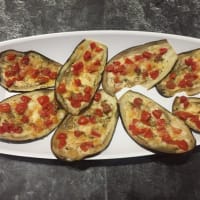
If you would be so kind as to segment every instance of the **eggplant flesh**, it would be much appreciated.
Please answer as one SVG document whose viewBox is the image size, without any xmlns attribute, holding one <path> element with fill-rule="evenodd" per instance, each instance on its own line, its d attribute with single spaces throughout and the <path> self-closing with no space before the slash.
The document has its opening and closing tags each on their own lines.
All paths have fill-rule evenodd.
<svg viewBox="0 0 200 200">
<path fill-rule="evenodd" d="M 56 81 L 56 95 L 57 99 L 64 109 L 65 109 L 70 113 L 74 115 L 78 114 L 85 108 L 89 105 L 95 93 L 99 86 L 107 59 L 108 52 L 107 47 L 103 44 L 96 41 L 90 40 L 85 39 L 79 43 L 75 49 L 60 71 L 60 72 Z M 65 92 L 59 91 L 60 86 L 64 87 Z"/>
<path fill-rule="evenodd" d="M 51 143 L 51 147 L 52 151 L 55 155 L 58 158 L 66 161 L 70 161 L 81 160 L 87 157 L 93 156 L 101 152 L 107 148 L 113 136 L 114 132 L 117 122 L 118 118 L 118 114 L 117 99 L 109 95 L 102 90 L 97 91 L 101 95 L 101 99 L 98 102 L 94 100 L 89 107 L 80 114 L 76 116 L 74 115 L 68 115 L 59 126 L 52 138 Z M 102 104 L 104 107 L 102 115 L 97 116 L 97 110 L 102 110 Z M 94 121 L 92 122 L 83 121 L 83 119 L 94 119 Z M 82 119 L 82 122 L 79 120 Z"/>
<path fill-rule="evenodd" d="M 109 60 L 106 66 L 105 71 L 103 77 L 103 86 L 104 90 L 108 92 L 109 94 L 113 95 L 120 90 L 126 87 L 132 87 L 136 85 L 141 85 L 149 89 L 156 85 L 160 81 L 170 72 L 177 58 L 177 54 L 167 40 L 160 40 L 133 47 L 125 50 L 119 53 Z M 113 70 L 110 66 L 113 66 Z"/>
<path fill-rule="evenodd" d="M 188 97 L 184 98 L 187 100 L 185 102 L 181 102 L 180 99 L 180 97 L 176 97 L 174 100 L 172 107 L 172 112 L 185 122 L 187 126 L 193 130 L 194 131 L 198 133 L 200 133 L 200 126 L 199 128 L 200 120 L 199 122 L 200 116 L 200 99 L 196 97 Z M 181 114 L 178 114 L 179 113 Z"/>
<path fill-rule="evenodd" d="M 200 74 L 200 49 L 196 49 L 194 50 L 182 53 L 178 55 L 178 59 L 174 67 L 168 75 L 161 81 L 156 85 L 157 91 L 163 96 L 167 97 L 171 97 L 175 95 L 176 93 L 185 92 L 188 96 L 192 96 L 198 94 L 200 91 L 200 78 L 199 80 Z"/>
<path fill-rule="evenodd" d="M 0 120 L 0 139 L 3 141 L 14 142 L 18 143 L 25 142 L 29 142 L 35 140 L 40 139 L 46 136 L 53 131 L 64 118 L 67 113 L 64 109 L 60 108 L 55 99 L 54 94 L 54 90 L 46 89 L 34 91 L 15 95 L 4 100 L 0 104 L 0 111 L 1 115 Z"/>
<path fill-rule="evenodd" d="M 136 92 L 128 91 L 121 97 L 119 101 L 120 115 L 125 129 L 130 137 L 137 143 L 143 147 L 154 152 L 160 152 L 164 153 L 177 154 L 184 153 L 190 151 L 195 147 L 196 143 L 195 139 L 190 130 L 185 124 L 182 120 L 172 114 L 167 110 L 155 102 L 151 99 L 141 94 Z M 133 103 L 134 99 L 140 99 L 141 105 L 136 108 Z M 162 113 L 160 117 L 156 118 L 153 113 L 156 112 Z M 185 146 L 182 148 L 180 143 L 184 143 Z M 145 122 L 145 116 L 148 116 L 148 120 L 147 117 Z M 162 121 L 165 124 L 162 127 Z M 175 131 L 178 132 L 176 135 Z"/>
<path fill-rule="evenodd" d="M 62 65 L 59 63 L 35 51 L 29 51 L 23 52 L 10 49 L 0 53 L 0 85 L 9 91 L 18 92 L 24 92 L 53 87 L 55 86 L 55 80 L 60 69 Z"/>
</svg>

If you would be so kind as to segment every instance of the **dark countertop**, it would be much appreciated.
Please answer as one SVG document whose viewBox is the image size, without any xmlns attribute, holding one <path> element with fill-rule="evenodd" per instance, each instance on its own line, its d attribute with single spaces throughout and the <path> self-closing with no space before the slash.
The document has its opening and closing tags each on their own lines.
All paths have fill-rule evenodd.
<svg viewBox="0 0 200 200">
<path fill-rule="evenodd" d="M 12 156 L 0 155 L 0 200 L 42 200 L 46 199 L 53 200 L 91 200 L 98 199 L 109 200 L 113 199 L 142 200 L 154 200 L 158 199 L 169 200 L 177 199 L 188 200 L 196 200 L 200 199 L 200 149 L 198 148 L 188 156 L 167 156 L 159 155 L 146 157 L 125 159 L 93 161 L 83 161 L 75 163 L 65 163 L 55 160 L 50 160 L 23 158 Z M 32 0 L 28 1 L 22 0 L 0 0 L 0 41 L 27 36 L 57 32 L 83 30 L 111 29 L 134 30 L 160 32 L 170 33 L 200 38 L 200 4 L 199 0 L 169 0 L 165 1 L 159 0 L 145 0 L 141 1 L 137 0 L 112 0 L 108 1 L 104 0 L 65 0 L 61 1 L 55 0 Z"/>
</svg>

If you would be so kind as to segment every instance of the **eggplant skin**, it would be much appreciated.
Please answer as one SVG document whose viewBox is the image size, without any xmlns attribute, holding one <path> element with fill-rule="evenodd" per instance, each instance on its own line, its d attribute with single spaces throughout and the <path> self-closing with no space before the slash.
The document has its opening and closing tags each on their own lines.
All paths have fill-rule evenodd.
<svg viewBox="0 0 200 200">
<path fill-rule="evenodd" d="M 26 52 L 18 51 L 13 49 L 9 49 L 0 53 L 0 85 L 10 92 L 27 92 L 42 89 L 51 88 L 55 86 L 55 80 L 57 75 L 59 71 L 62 66 L 63 65 L 35 51 L 24 51 Z M 7 78 L 5 74 L 7 70 L 8 71 L 13 70 L 9 67 L 16 65 L 16 64 L 20 67 L 20 71 L 18 71 L 12 76 L 8 75 L 8 77 Z M 9 79 L 15 79 L 15 82 L 13 84 L 9 85 L 5 82 Z M 8 60 L 6 57 L 15 54 L 15 58 L 13 59 Z M 45 74 L 45 69 L 47 73 L 53 72 L 51 73 L 54 74 L 55 77 L 49 75 L 49 74 Z M 27 58 L 28 56 L 28 60 L 24 59 L 23 61 L 23 58 Z M 27 64 L 23 65 L 23 62 Z M 50 72 L 47 71 L 48 69 Z"/>
<path fill-rule="evenodd" d="M 177 55 L 175 51 L 168 41 L 165 39 L 162 40 L 160 40 L 147 43 L 129 48 L 120 52 L 110 59 L 107 64 L 106 67 L 115 62 L 116 61 L 122 61 L 122 63 L 129 72 L 127 73 L 132 73 L 134 68 L 129 69 L 129 65 L 132 66 L 132 64 L 128 63 L 127 65 L 126 62 L 123 63 L 123 59 L 128 58 L 130 58 L 133 63 L 133 68 L 135 64 L 136 63 L 140 68 L 140 63 L 138 65 L 137 62 L 138 61 L 132 60 L 132 58 L 133 59 L 135 55 L 140 55 L 145 52 L 152 52 L 156 53 L 154 51 L 159 50 L 159 48 L 163 48 L 163 47 L 168 49 L 168 51 L 162 55 L 160 59 L 158 57 L 156 58 L 152 58 L 153 60 L 150 59 L 151 65 L 155 65 L 156 62 L 159 71 L 159 75 L 155 78 L 151 78 L 149 77 L 144 80 L 143 80 L 142 76 L 143 72 L 141 71 L 144 69 L 139 68 L 140 72 L 134 72 L 134 73 L 122 76 L 123 77 L 120 83 L 115 83 L 115 80 L 111 72 L 104 71 L 102 85 L 105 91 L 111 95 L 113 95 L 122 89 L 126 87 L 130 88 L 135 86 L 137 85 L 141 85 L 146 88 L 150 89 L 156 85 L 159 82 L 170 72 L 174 65 L 177 59 Z"/>
<path fill-rule="evenodd" d="M 127 91 L 119 100 L 120 117 L 121 117 L 123 125 L 126 131 L 131 138 L 138 144 L 146 149 L 151 151 L 155 153 L 179 154 L 189 152 L 194 149 L 196 145 L 196 141 L 190 130 L 186 125 L 184 122 L 174 115 L 167 110 L 151 99 L 139 93 L 131 91 Z M 150 111 L 151 113 L 154 109 L 158 109 L 161 110 L 164 114 L 166 120 L 168 120 L 166 127 L 167 127 L 167 125 L 175 127 L 182 130 L 183 135 L 179 136 L 178 140 L 186 140 L 188 145 L 188 149 L 187 151 L 180 149 L 175 145 L 166 143 L 167 142 L 162 141 L 160 137 L 157 135 L 152 126 L 150 126 L 150 127 L 153 132 L 153 137 L 151 140 L 142 136 L 138 135 L 133 135 L 129 129 L 129 124 L 131 123 L 133 114 L 131 114 L 131 108 L 134 97 L 135 98 L 141 98 L 143 102 L 144 106 L 147 110 L 150 109 L 149 113 Z M 130 114 L 129 119 L 127 116 L 129 112 Z M 137 115 L 141 114 L 139 110 Z M 172 138 L 173 140 L 173 136 L 171 136 Z"/>
<path fill-rule="evenodd" d="M 75 161 L 82 160 L 86 158 L 94 156 L 100 153 L 106 149 L 109 145 L 111 141 L 114 134 L 118 119 L 119 115 L 117 102 L 116 98 L 109 95 L 103 90 L 97 90 L 101 95 L 101 99 L 99 102 L 93 101 L 92 102 L 89 107 L 82 112 L 78 116 L 72 115 L 68 115 L 59 126 L 52 137 L 51 142 L 51 148 L 54 155 L 59 159 L 70 162 Z M 108 114 L 108 116 L 103 116 L 103 118 L 96 119 L 96 123 L 90 123 L 85 125 L 81 125 L 77 124 L 77 120 L 78 120 L 80 116 L 94 116 L 94 111 L 97 107 L 99 108 L 102 103 L 108 103 L 112 108 Z M 66 139 L 66 143 L 64 147 L 58 149 L 58 139 L 60 133 L 67 133 Z M 81 150 L 80 146 L 82 142 L 86 142 L 85 141 L 89 142 L 93 142 L 94 146 L 86 151 Z M 92 130 L 99 131 L 102 138 L 97 138 L 90 136 L 90 131 Z M 75 130 L 79 130 L 84 132 L 83 136 L 75 137 L 74 134 Z"/>
<path fill-rule="evenodd" d="M 175 81 L 177 78 L 180 82 L 180 78 L 185 75 L 183 74 L 189 73 L 195 73 L 194 74 L 199 76 L 199 67 L 193 72 L 188 68 L 191 68 L 185 64 L 185 59 L 192 57 L 193 57 L 198 60 L 200 59 L 200 48 L 189 51 L 178 54 L 178 58 L 173 68 L 172 69 L 164 79 L 159 82 L 156 86 L 157 91 L 163 96 L 166 97 L 171 97 L 178 93 L 183 92 L 185 92 L 188 96 L 192 96 L 200 93 L 200 82 L 198 77 L 194 82 L 193 82 L 191 87 L 179 87 L 179 86 L 172 89 L 167 88 L 166 84 L 169 79 L 170 74 L 174 73 L 176 76 Z"/>
<path fill-rule="evenodd" d="M 189 102 L 188 108 L 189 107 L 191 108 L 189 105 L 192 105 L 192 110 L 194 111 L 191 111 L 191 110 L 188 112 L 194 115 L 198 115 L 199 117 L 200 107 L 200 98 L 196 97 L 187 97 L 187 101 Z M 172 111 L 174 115 L 177 111 L 182 111 L 187 112 L 187 107 L 185 108 L 181 107 L 179 99 L 179 97 L 175 97 L 174 101 L 172 105 Z M 188 127 L 192 130 L 197 133 L 200 133 L 200 129 L 192 123 L 191 122 L 187 120 L 183 120 Z"/>
<path fill-rule="evenodd" d="M 95 93 L 99 87 L 102 79 L 102 75 L 107 61 L 108 51 L 108 50 L 107 46 L 97 41 L 90 40 L 86 39 L 84 39 L 78 44 L 74 50 L 71 55 L 67 60 L 60 71 L 56 81 L 56 89 L 55 91 L 57 100 L 62 106 L 65 110 L 73 115 L 77 115 L 84 109 L 88 107 Z M 100 58 L 96 56 L 100 56 L 95 54 L 95 58 L 91 57 L 90 63 L 96 61 L 94 59 L 98 59 L 100 61 L 100 65 L 97 71 L 93 72 L 87 72 L 86 68 L 88 67 L 88 62 L 84 60 L 84 53 L 87 51 L 92 51 L 90 44 L 94 43 L 101 48 L 102 48 L 102 55 Z M 91 97 L 90 96 L 90 101 L 82 101 L 80 106 L 78 107 L 73 107 L 70 102 L 68 98 L 74 95 L 81 94 L 83 93 L 83 88 L 85 87 L 88 86 L 92 88 Z M 73 69 L 73 64 L 77 63 L 78 62 L 82 62 L 83 64 L 83 70 L 84 70 L 81 74 L 77 75 L 74 75 L 72 71 Z M 60 94 L 57 90 L 58 86 L 63 82 L 65 82 L 66 90 L 67 90 L 69 94 Z M 82 84 L 80 88 L 82 87 L 82 89 L 74 89 L 72 85 L 74 79 L 80 79 Z"/>
<path fill-rule="evenodd" d="M 0 140 L 5 142 L 18 144 L 30 142 L 41 139 L 45 137 L 51 133 L 61 122 L 67 114 L 65 110 L 60 107 L 55 100 L 54 94 L 54 90 L 50 89 L 43 89 L 41 90 L 33 91 L 14 95 L 8 98 L 3 100 L 0 104 L 1 105 L 6 103 L 10 105 L 11 111 L 7 113 L 1 112 L 0 123 L 0 128 L 1 130 L 4 123 L 14 124 L 14 126 L 23 128 L 21 132 L 17 133 L 11 131 L 2 133 L 0 135 Z M 48 109 L 54 108 L 53 114 L 50 114 L 50 119 L 53 122 L 46 126 L 45 121 L 49 119 L 48 116 L 41 116 L 41 107 L 38 98 L 42 96 L 48 96 L 50 104 L 49 103 L 50 108 L 46 103 Z M 30 101 L 28 101 L 27 107 L 24 113 L 17 113 L 17 104 L 24 104 L 23 100 L 22 100 L 24 96 L 30 98 Z M 21 121 L 25 116 L 28 117 L 28 121 Z M 48 113 L 47 109 L 45 112 Z"/>
</svg>

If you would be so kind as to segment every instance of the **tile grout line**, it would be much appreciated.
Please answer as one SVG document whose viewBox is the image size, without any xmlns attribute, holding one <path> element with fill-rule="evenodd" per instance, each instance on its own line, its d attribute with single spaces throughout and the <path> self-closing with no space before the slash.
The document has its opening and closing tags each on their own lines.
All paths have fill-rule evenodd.
<svg viewBox="0 0 200 200">
<path fill-rule="evenodd" d="M 107 183 L 107 170 L 105 166 L 104 169 L 104 173 L 105 179 L 104 190 L 104 194 L 105 198 L 103 199 L 108 200 L 108 196 Z"/>
</svg>

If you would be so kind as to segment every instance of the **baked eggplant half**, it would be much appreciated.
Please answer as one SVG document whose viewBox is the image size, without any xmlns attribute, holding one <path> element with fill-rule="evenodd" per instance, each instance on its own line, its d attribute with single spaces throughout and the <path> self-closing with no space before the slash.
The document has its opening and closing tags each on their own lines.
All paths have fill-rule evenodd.
<svg viewBox="0 0 200 200">
<path fill-rule="evenodd" d="M 118 118 L 118 114 L 117 99 L 109 95 L 102 90 L 98 90 L 95 94 L 94 99 L 88 108 L 84 110 L 85 111 L 78 115 L 69 115 L 65 118 L 56 131 L 53 136 L 51 142 L 52 152 L 60 159 L 68 161 L 72 161 L 84 159 L 85 157 L 92 156 L 104 150 L 109 144 L 112 138 L 117 122 Z"/>
<path fill-rule="evenodd" d="M 200 49 L 197 49 L 192 51 L 179 54 L 178 59 L 173 69 L 156 87 L 159 93 L 165 97 L 169 97 L 174 96 L 174 94 L 181 92 L 185 92 L 188 96 L 191 96 L 199 93 L 200 91 Z"/>
<path fill-rule="evenodd" d="M 200 132 L 200 99 L 195 97 L 191 97 L 181 96 L 175 98 L 172 108 L 174 114 L 185 122 L 190 128 L 196 132 Z"/>
<path fill-rule="evenodd" d="M 169 44 L 167 40 L 162 40 L 158 41 L 152 42 L 146 44 L 130 48 L 121 52 L 112 58 L 105 67 L 105 71 L 103 75 L 103 86 L 104 90 L 108 92 L 109 94 L 113 95 L 120 90 L 125 87 L 132 87 L 136 85 L 141 85 L 149 89 L 155 85 L 167 75 L 171 70 L 177 58 L 177 56 L 171 45 Z"/>
<path fill-rule="evenodd" d="M 173 154 L 177 154 L 187 152 L 191 150 L 195 147 L 196 142 L 189 128 L 185 124 L 182 120 L 172 114 L 164 108 L 155 102 L 151 99 L 139 93 L 128 91 L 119 99 L 120 112 L 123 123 L 127 132 L 131 137 L 134 140 L 139 144 L 144 147 L 155 152 L 169 153 Z"/>
<path fill-rule="evenodd" d="M 0 104 L 0 139 L 8 141 L 16 142 L 29 141 L 41 138 L 49 134 L 53 129 L 57 127 L 60 122 L 65 118 L 66 112 L 64 109 L 60 108 L 58 104 L 55 99 L 54 90 L 42 89 L 44 90 L 39 90 L 22 94 L 18 94 L 4 100 Z"/>
<path fill-rule="evenodd" d="M 9 91 L 32 91 L 38 89 L 53 87 L 55 86 L 55 80 L 57 77 L 58 72 L 62 65 L 52 60 L 37 52 L 33 51 L 22 52 L 14 50 L 8 50 L 0 53 L 0 84 Z"/>
<path fill-rule="evenodd" d="M 57 99 L 63 107 L 71 114 L 76 115 L 82 110 L 87 107 L 90 103 L 95 93 L 99 86 L 107 59 L 107 47 L 103 44 L 96 41 L 88 40 L 83 40 L 75 49 L 71 56 L 66 62 L 60 71 L 60 72 L 56 81 L 56 95 Z"/>
</svg>

